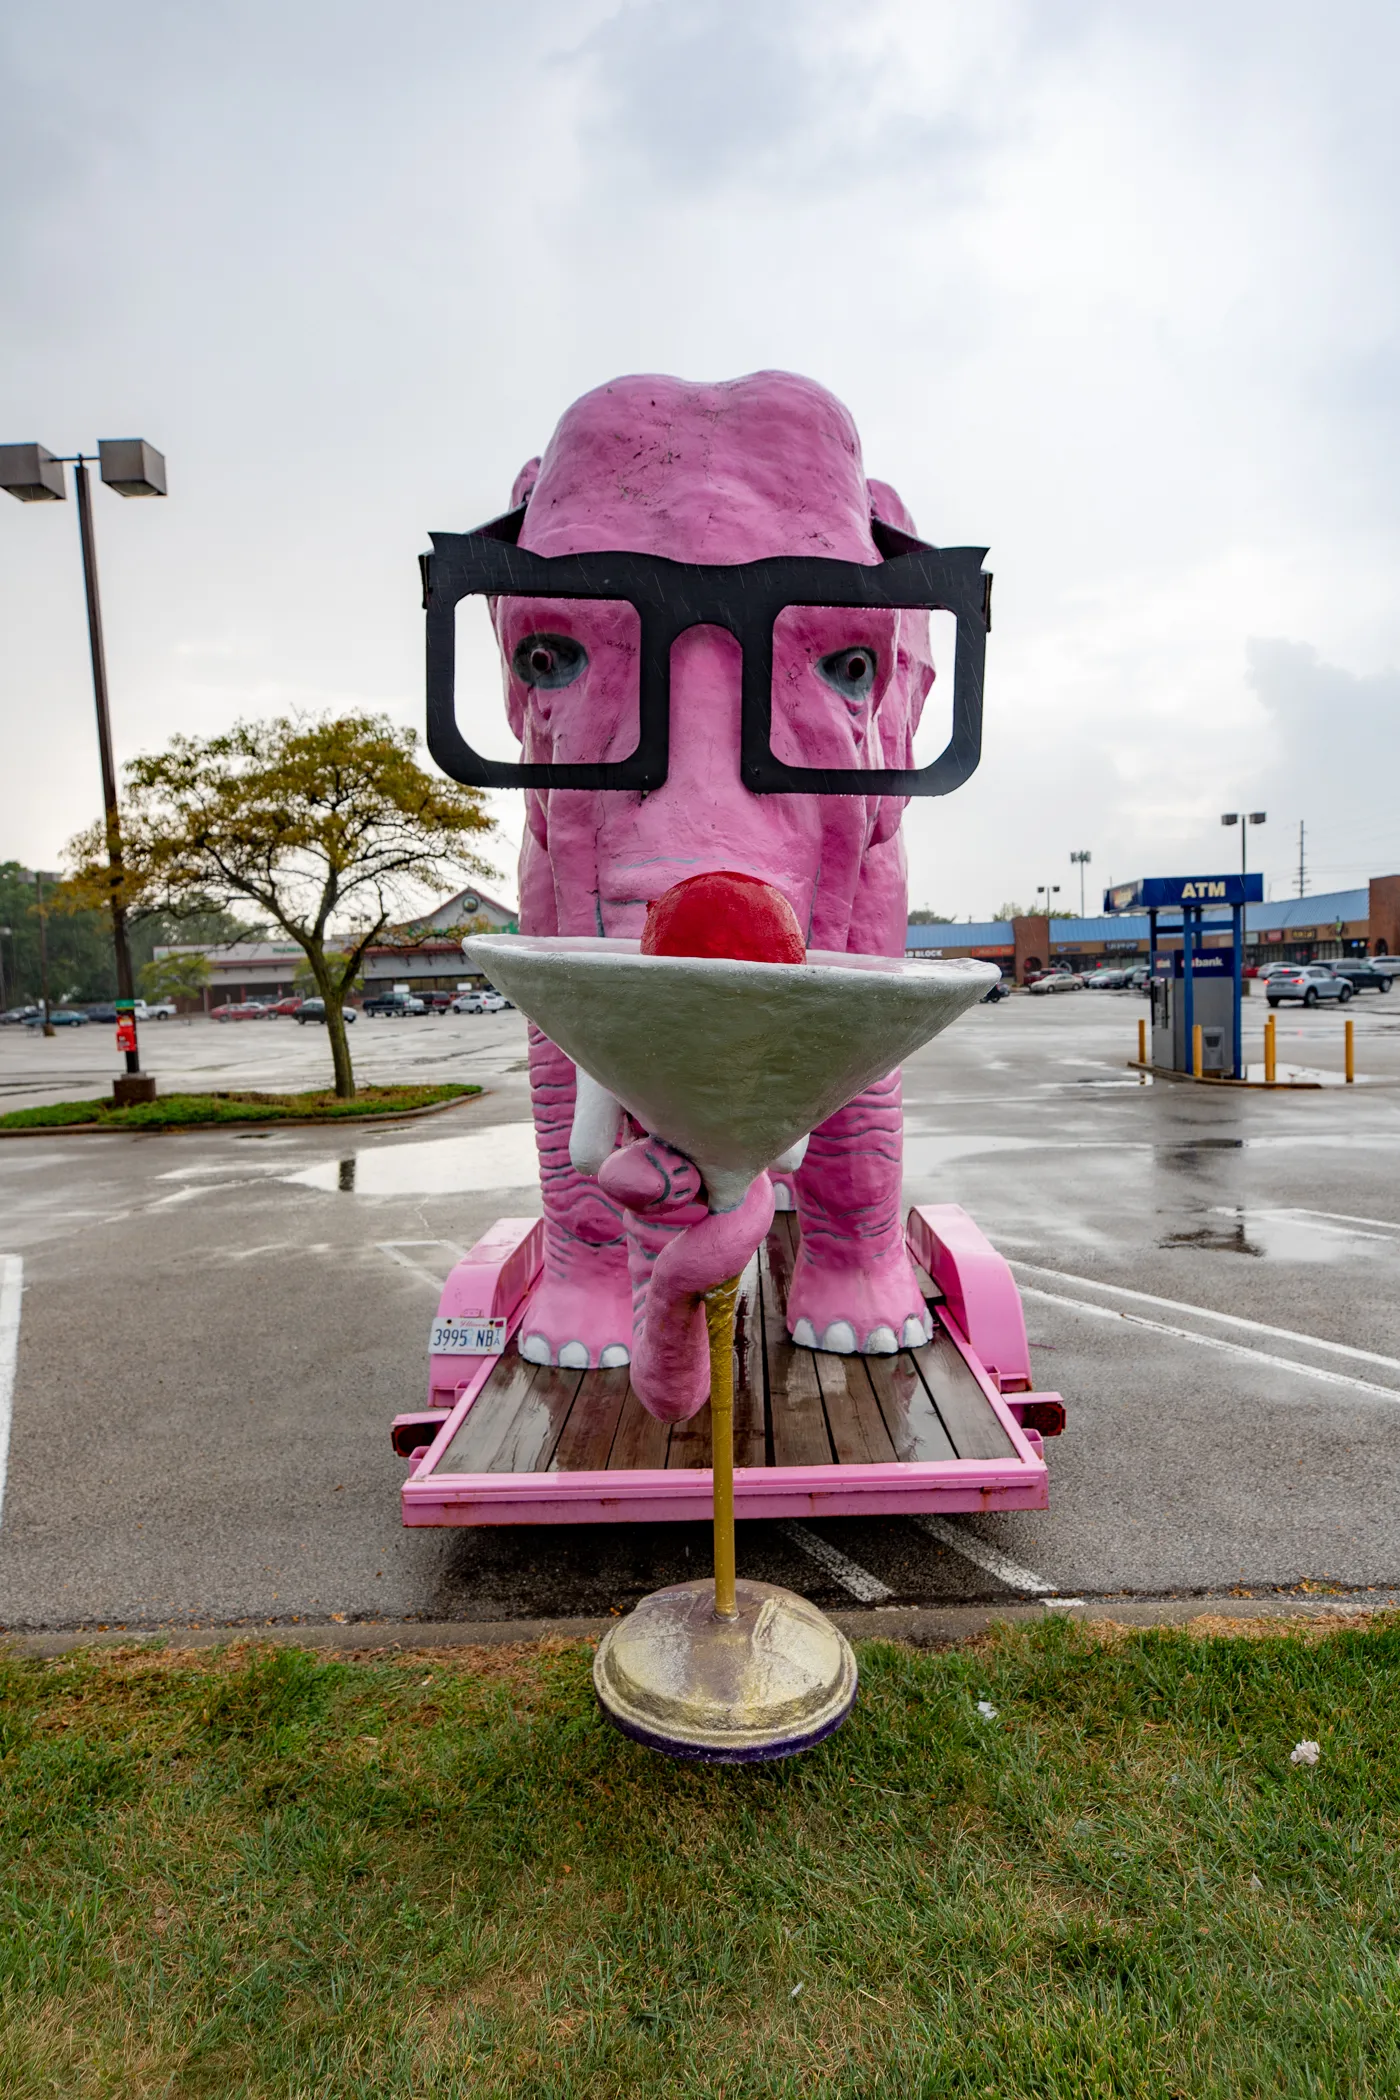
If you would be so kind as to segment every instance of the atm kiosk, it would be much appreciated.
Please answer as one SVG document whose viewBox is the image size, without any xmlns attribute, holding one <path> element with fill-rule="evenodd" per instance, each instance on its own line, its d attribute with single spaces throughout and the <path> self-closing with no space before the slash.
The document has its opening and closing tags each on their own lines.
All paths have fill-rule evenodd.
<svg viewBox="0 0 1400 2100">
<path fill-rule="evenodd" d="M 1144 878 L 1106 890 L 1104 904 L 1106 914 L 1147 913 L 1149 923 L 1151 1022 L 1151 1063 L 1162 1070 L 1193 1072 L 1194 1028 L 1202 1030 L 1202 1073 L 1208 1077 L 1242 1079 L 1244 1075 L 1241 1024 L 1245 905 L 1263 901 L 1262 874 Z M 1159 952 L 1159 938 L 1166 933 L 1180 933 L 1180 947 Z"/>
</svg>

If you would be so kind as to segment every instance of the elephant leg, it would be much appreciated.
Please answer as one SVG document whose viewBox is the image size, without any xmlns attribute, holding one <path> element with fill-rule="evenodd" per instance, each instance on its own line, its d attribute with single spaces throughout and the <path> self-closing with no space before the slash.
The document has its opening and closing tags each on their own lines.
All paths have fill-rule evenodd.
<svg viewBox="0 0 1400 2100">
<path fill-rule="evenodd" d="M 882 1354 L 920 1345 L 932 1337 L 927 1309 L 904 1240 L 902 1212 L 902 1112 L 900 1075 L 898 1071 L 865 1092 L 812 1133 L 805 1159 L 795 1178 L 801 1240 L 788 1299 L 788 1326 L 799 1345 L 840 1353 Z"/>
<path fill-rule="evenodd" d="M 544 1269 L 527 1303 L 520 1327 L 519 1354 L 530 1361 L 578 1368 L 615 1367 L 630 1361 L 632 1302 L 624 1212 L 593 1180 L 581 1176 L 570 1163 L 569 1142 L 574 1109 L 575 1073 L 571 1060 L 532 1025 L 529 1030 L 530 1079 L 545 1221 Z"/>
</svg>

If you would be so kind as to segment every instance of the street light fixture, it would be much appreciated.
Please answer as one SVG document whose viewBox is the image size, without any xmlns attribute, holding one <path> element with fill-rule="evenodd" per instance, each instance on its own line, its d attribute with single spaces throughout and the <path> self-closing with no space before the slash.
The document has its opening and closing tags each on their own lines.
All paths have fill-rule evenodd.
<svg viewBox="0 0 1400 2100">
<path fill-rule="evenodd" d="M 1267 814 L 1263 811 L 1247 813 L 1222 813 L 1220 821 L 1224 827 L 1239 826 L 1241 841 L 1241 867 L 1242 879 L 1247 873 L 1247 842 L 1248 826 L 1263 825 L 1267 820 Z M 1241 946 L 1240 967 L 1244 966 L 1247 949 L 1247 902 L 1241 902 Z"/>
<path fill-rule="evenodd" d="M 73 464 L 103 785 L 106 836 L 111 882 L 110 900 L 117 985 L 118 1043 L 125 1053 L 126 1079 L 114 1082 L 114 1096 L 124 1102 L 153 1098 L 155 1081 L 141 1073 L 136 1031 L 134 982 L 121 889 L 123 872 L 117 782 L 112 749 L 106 668 L 88 468 L 94 455 L 53 455 L 45 446 L 36 443 L 0 446 L 0 487 L 22 502 L 65 500 L 64 464 Z M 100 440 L 96 457 L 102 481 L 124 497 L 167 495 L 165 457 L 144 439 Z"/>
<path fill-rule="evenodd" d="M 1084 870 L 1091 861 L 1092 857 L 1091 852 L 1087 850 L 1071 851 L 1069 858 L 1072 865 L 1078 865 L 1080 870 L 1081 904 L 1080 919 L 1085 917 L 1085 877 Z"/>
</svg>

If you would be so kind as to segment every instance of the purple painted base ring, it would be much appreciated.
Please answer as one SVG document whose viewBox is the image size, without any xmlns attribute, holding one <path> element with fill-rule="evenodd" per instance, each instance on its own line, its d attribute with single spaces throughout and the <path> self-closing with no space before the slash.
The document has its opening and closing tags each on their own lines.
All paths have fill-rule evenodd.
<svg viewBox="0 0 1400 2100">
<path fill-rule="evenodd" d="M 738 1617 L 730 1623 L 715 1619 L 711 1581 L 677 1585 L 648 1597 L 603 1637 L 594 1659 L 594 1686 L 602 1713 L 622 1734 L 664 1755 L 685 1761 L 730 1764 L 760 1763 L 798 1754 L 832 1735 L 850 1713 L 859 1685 L 851 1646 L 835 1626 L 803 1598 L 772 1585 L 741 1580 L 736 1586 Z"/>
</svg>

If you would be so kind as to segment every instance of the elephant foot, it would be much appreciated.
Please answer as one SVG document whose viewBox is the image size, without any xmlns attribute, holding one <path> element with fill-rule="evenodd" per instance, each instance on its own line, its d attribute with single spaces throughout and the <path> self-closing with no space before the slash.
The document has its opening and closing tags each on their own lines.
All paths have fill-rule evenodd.
<svg viewBox="0 0 1400 2100">
<path fill-rule="evenodd" d="M 907 1253 L 902 1246 L 861 1266 L 822 1266 L 807 1257 L 805 1245 L 798 1254 L 788 1298 L 787 1319 L 793 1341 L 800 1346 L 831 1353 L 883 1355 L 921 1346 L 932 1339 L 932 1322 Z"/>
<path fill-rule="evenodd" d="M 606 1273 L 575 1282 L 543 1277 L 526 1305 L 519 1330 L 518 1353 L 524 1360 L 539 1364 L 581 1369 L 622 1367 L 631 1361 L 632 1308 L 630 1288 L 625 1268 L 619 1277 Z"/>
</svg>

